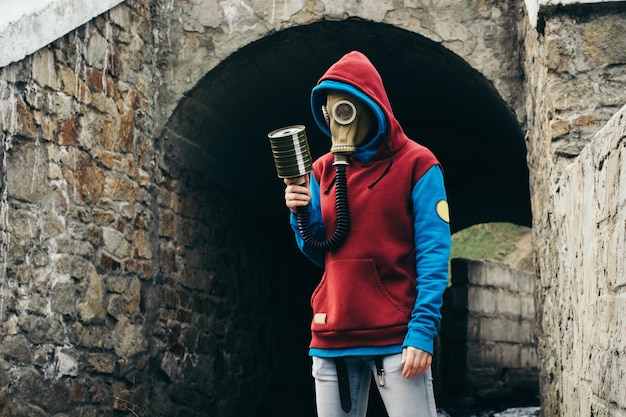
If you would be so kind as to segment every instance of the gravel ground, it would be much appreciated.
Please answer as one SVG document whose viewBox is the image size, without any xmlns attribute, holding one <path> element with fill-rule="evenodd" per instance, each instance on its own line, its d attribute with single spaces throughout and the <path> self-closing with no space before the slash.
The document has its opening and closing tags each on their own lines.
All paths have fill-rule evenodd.
<svg viewBox="0 0 626 417">
<path fill-rule="evenodd" d="M 488 410 L 438 410 L 437 417 L 538 417 L 540 414 L 540 407 L 520 407 L 518 408 L 510 408 L 502 411 Z"/>
</svg>

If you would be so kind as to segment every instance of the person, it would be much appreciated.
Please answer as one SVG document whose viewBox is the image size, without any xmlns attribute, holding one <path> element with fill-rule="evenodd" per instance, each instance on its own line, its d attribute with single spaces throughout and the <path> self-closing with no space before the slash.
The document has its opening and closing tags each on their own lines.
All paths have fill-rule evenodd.
<svg viewBox="0 0 626 417">
<path fill-rule="evenodd" d="M 291 212 L 291 224 L 300 250 L 313 262 L 324 269 L 322 278 L 311 298 L 312 314 L 310 352 L 314 382 L 318 417 L 366 416 L 371 378 L 375 377 L 380 394 L 389 417 L 436 417 L 436 409 L 431 372 L 434 339 L 438 330 L 443 293 L 448 284 L 448 262 L 451 245 L 447 199 L 441 165 L 431 151 L 407 137 L 394 115 L 380 75 L 368 58 L 360 51 L 351 51 L 331 66 L 311 92 L 311 105 L 314 118 L 320 129 L 331 138 L 331 150 L 313 163 L 312 172 L 301 178 L 285 179 L 285 203 Z M 339 247 L 325 250 L 305 244 L 298 222 L 298 211 L 305 209 L 311 233 L 320 241 L 327 239 L 338 225 L 336 197 L 337 176 L 336 165 L 345 165 L 349 230 Z"/>
</svg>

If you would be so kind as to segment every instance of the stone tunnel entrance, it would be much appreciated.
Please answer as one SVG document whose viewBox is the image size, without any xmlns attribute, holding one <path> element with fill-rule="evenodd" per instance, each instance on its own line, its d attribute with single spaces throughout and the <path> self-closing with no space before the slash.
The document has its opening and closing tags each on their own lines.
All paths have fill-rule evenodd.
<svg viewBox="0 0 626 417">
<path fill-rule="evenodd" d="M 307 354 L 309 318 L 308 299 L 322 272 L 296 251 L 283 202 L 283 184 L 276 176 L 266 134 L 271 130 L 293 124 L 305 124 L 314 158 L 325 152 L 330 142 L 316 128 L 310 114 L 309 92 L 328 66 L 352 49 L 363 51 L 379 69 L 396 115 L 410 137 L 432 149 L 443 165 L 450 202 L 453 233 L 474 224 L 498 221 L 530 226 L 530 203 L 524 137 L 517 121 L 491 84 L 459 57 L 424 37 L 387 25 L 352 19 L 339 22 L 320 22 L 279 32 L 240 49 L 208 74 L 182 99 L 158 142 L 180 190 L 181 205 L 187 205 L 185 227 L 171 233 L 185 234 L 183 241 L 195 249 L 196 255 L 185 259 L 204 280 L 189 277 L 179 283 L 171 282 L 172 291 L 197 300 L 192 311 L 200 312 L 207 325 L 222 329 L 200 346 L 214 358 L 207 364 L 209 375 L 198 380 L 198 397 L 181 389 L 180 401 L 200 402 L 205 393 L 214 399 L 219 415 L 314 415 L 313 390 Z M 188 327 L 171 325 L 168 340 L 173 349 L 191 335 Z M 176 268 L 176 247 L 168 251 Z M 216 309 L 202 310 L 207 304 L 217 305 Z"/>
</svg>

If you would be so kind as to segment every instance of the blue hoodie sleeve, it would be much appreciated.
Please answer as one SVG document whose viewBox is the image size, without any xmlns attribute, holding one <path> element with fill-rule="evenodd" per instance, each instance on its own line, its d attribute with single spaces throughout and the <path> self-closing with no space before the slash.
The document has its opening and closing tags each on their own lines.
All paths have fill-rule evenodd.
<svg viewBox="0 0 626 417">
<path fill-rule="evenodd" d="M 321 213 L 319 184 L 315 179 L 313 175 L 309 173 L 310 179 L 311 200 L 308 206 L 310 221 L 310 225 L 313 236 L 319 241 L 327 240 Z M 297 218 L 295 214 L 291 211 L 290 220 L 290 225 L 294 231 L 297 244 L 303 254 L 309 258 L 312 262 L 321 268 L 324 268 L 324 253 L 311 248 L 305 245 L 304 241 L 298 227 Z"/>
<path fill-rule="evenodd" d="M 412 313 L 403 347 L 412 346 L 433 354 L 433 342 L 436 335 L 441 318 L 440 310 L 443 302 L 443 294 L 448 284 L 448 264 L 451 246 L 451 240 L 447 200 L 441 168 L 434 165 L 415 185 L 412 192 L 414 223 L 414 239 L 417 270 L 416 285 L 418 293 Z"/>
</svg>

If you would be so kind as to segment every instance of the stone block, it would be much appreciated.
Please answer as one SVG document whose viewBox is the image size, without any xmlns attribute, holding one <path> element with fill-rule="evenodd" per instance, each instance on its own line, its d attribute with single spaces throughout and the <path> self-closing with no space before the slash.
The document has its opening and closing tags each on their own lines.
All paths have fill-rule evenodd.
<svg viewBox="0 0 626 417">
<path fill-rule="evenodd" d="M 84 295 L 78 305 L 78 309 L 80 317 L 83 322 L 88 322 L 100 320 L 104 318 L 106 313 L 104 306 L 104 289 L 101 277 L 95 270 L 90 270 L 88 277 L 88 286 Z"/>
<path fill-rule="evenodd" d="M 35 116 L 31 108 L 23 101 L 17 100 L 15 103 L 15 120 L 14 133 L 19 134 L 27 138 L 33 139 L 37 137 L 38 129 L 37 129 Z"/>
<path fill-rule="evenodd" d="M 55 284 L 50 290 L 50 307 L 51 311 L 60 315 L 68 314 L 74 316 L 76 313 L 76 301 L 78 294 L 76 287 L 76 284 L 68 279 L 63 279 L 63 281 Z"/>
<path fill-rule="evenodd" d="M 521 364 L 521 355 L 522 345 L 518 343 L 499 343 L 495 346 L 500 350 L 500 361 L 498 365 L 502 367 L 517 369 L 522 367 Z"/>
<path fill-rule="evenodd" d="M 533 274 L 526 271 L 518 270 L 512 270 L 512 274 L 511 290 L 519 293 L 522 295 L 527 295 L 533 298 L 536 291 L 537 277 Z"/>
<path fill-rule="evenodd" d="M 480 368 L 497 366 L 501 361 L 500 351 L 494 342 L 482 341 L 480 343 L 474 342 L 468 342 L 467 347 L 467 364 L 468 370 L 475 368 Z"/>
<path fill-rule="evenodd" d="M 134 324 L 125 319 L 118 322 L 115 327 L 112 337 L 116 354 L 121 358 L 129 358 L 138 353 L 145 352 L 149 346 L 146 337 L 146 331 L 144 326 Z"/>
<path fill-rule="evenodd" d="M 32 359 L 32 355 L 29 344 L 25 336 L 20 334 L 19 335 L 3 337 L 0 341 L 0 351 L 3 357 L 10 360 L 16 361 L 23 364 L 30 364 Z"/>
<path fill-rule="evenodd" d="M 57 142 L 59 146 L 68 146 L 75 145 L 77 142 L 79 131 L 79 122 L 78 117 L 74 116 L 60 121 L 57 134 Z"/>
<path fill-rule="evenodd" d="M 172 210 L 168 209 L 159 209 L 159 216 L 160 220 L 159 225 L 160 230 L 159 231 L 160 235 L 164 237 L 174 237 L 177 229 L 177 218 Z"/>
<path fill-rule="evenodd" d="M 59 77 L 57 76 L 55 59 L 52 51 L 48 49 L 42 49 L 33 54 L 32 67 L 32 74 L 33 80 L 37 82 L 42 87 L 48 87 L 54 90 L 59 89 Z"/>
<path fill-rule="evenodd" d="M 105 175 L 101 169 L 95 165 L 91 164 L 87 164 L 79 167 L 76 172 L 73 181 L 76 191 L 77 189 L 84 203 L 94 203 L 99 199 L 104 188 Z"/>
<path fill-rule="evenodd" d="M 550 135 L 552 139 L 555 139 L 563 136 L 569 133 L 569 122 L 566 120 L 556 119 L 550 121 Z"/>
<path fill-rule="evenodd" d="M 512 292 L 508 291 L 499 291 L 496 300 L 497 308 L 497 312 L 501 315 L 509 317 L 516 317 L 521 318 L 521 308 L 522 300 L 521 296 L 517 293 Z"/>
<path fill-rule="evenodd" d="M 47 158 L 47 149 L 44 147 L 35 143 L 27 142 L 14 142 L 11 151 L 8 155 L 6 174 L 6 185 L 9 196 L 21 200 L 33 203 L 41 201 L 47 190 L 47 165 L 45 162 Z"/>
<path fill-rule="evenodd" d="M 520 368 L 538 368 L 538 362 L 537 349 L 534 345 L 532 346 L 525 346 L 521 347 L 520 352 Z"/>
<path fill-rule="evenodd" d="M 151 259 L 152 257 L 152 252 L 151 243 L 147 231 L 143 229 L 138 229 L 135 233 L 134 239 L 132 243 L 132 258 Z"/>
<path fill-rule="evenodd" d="M 122 259 L 126 258 L 130 256 L 130 252 L 131 246 L 128 241 L 126 241 L 122 233 L 112 228 L 108 227 L 102 227 L 102 233 L 104 248 L 109 252 L 118 258 Z"/>
<path fill-rule="evenodd" d="M 132 152 L 134 149 L 134 138 L 135 124 L 134 111 L 131 109 L 121 115 L 119 128 L 116 142 L 113 150 L 116 152 Z"/>
<path fill-rule="evenodd" d="M 112 200 L 133 203 L 136 198 L 137 186 L 136 182 L 130 180 L 125 178 L 107 177 L 104 182 L 103 197 L 109 198 Z"/>
<path fill-rule="evenodd" d="M 513 282 L 513 270 L 506 265 L 499 262 L 484 260 L 479 261 L 472 261 L 468 271 L 470 284 L 479 286 L 492 287 L 503 289 L 510 289 Z"/>
<path fill-rule="evenodd" d="M 114 256 L 103 251 L 99 254 L 99 258 L 98 269 L 103 272 L 114 272 L 118 271 L 122 269 L 122 262 Z"/>
<path fill-rule="evenodd" d="M 521 318 L 525 320 L 528 320 L 532 322 L 536 322 L 536 308 L 535 301 L 534 297 L 528 296 L 521 299 L 521 304 L 520 308 Z"/>
<path fill-rule="evenodd" d="M 498 313 L 498 309 L 497 304 L 502 293 L 493 288 L 470 286 L 467 292 L 468 304 L 468 309 L 471 313 L 470 314 L 479 316 L 484 315 L 489 316 Z"/>
<path fill-rule="evenodd" d="M 101 353 L 94 353 L 87 356 L 87 365 L 88 369 L 92 370 L 98 373 L 108 374 L 112 374 L 115 370 L 115 366 L 116 362 L 114 357 L 112 355 Z"/>
</svg>

